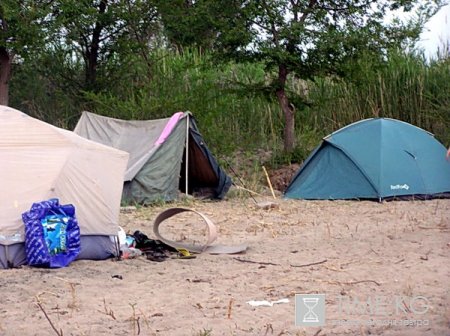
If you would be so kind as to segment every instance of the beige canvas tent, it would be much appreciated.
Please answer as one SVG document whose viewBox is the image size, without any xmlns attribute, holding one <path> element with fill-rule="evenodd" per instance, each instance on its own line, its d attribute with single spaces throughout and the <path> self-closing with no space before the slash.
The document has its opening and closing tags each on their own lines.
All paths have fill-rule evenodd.
<svg viewBox="0 0 450 336">
<path fill-rule="evenodd" d="M 31 117 L 21 112 L 5 106 L 0 106 L 0 268 L 14 267 L 25 263 L 24 242 L 24 226 L 20 215 L 29 209 L 33 203 L 52 198 L 58 198 L 61 204 L 74 204 L 81 233 L 81 252 L 78 259 L 102 259 L 118 253 L 113 237 L 117 236 L 118 228 L 118 220 L 124 175 L 128 160 L 128 153 L 82 138 L 74 133 L 51 125 Z"/>
</svg>

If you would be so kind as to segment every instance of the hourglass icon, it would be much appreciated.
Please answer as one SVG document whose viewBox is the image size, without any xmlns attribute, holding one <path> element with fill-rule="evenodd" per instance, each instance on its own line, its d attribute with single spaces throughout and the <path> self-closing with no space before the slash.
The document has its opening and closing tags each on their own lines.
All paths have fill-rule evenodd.
<svg viewBox="0 0 450 336">
<path fill-rule="evenodd" d="M 317 306 L 319 299 L 320 298 L 314 297 L 303 297 L 302 299 L 305 306 L 307 307 L 308 311 L 304 316 L 303 318 L 303 322 L 310 323 L 314 323 L 319 322 L 319 320 L 318 315 L 312 310 Z"/>
</svg>

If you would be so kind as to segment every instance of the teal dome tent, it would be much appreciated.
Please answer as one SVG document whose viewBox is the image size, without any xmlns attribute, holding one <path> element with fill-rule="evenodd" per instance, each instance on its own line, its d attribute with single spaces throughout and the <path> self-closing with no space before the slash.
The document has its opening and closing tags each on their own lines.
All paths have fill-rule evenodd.
<svg viewBox="0 0 450 336">
<path fill-rule="evenodd" d="M 285 198 L 300 199 L 375 199 L 379 200 L 397 198 L 415 198 L 426 199 L 436 197 L 450 196 L 450 161 L 446 160 L 446 148 L 430 133 L 420 128 L 399 120 L 383 118 L 375 118 L 360 121 L 349 125 L 325 137 L 322 142 L 305 161 L 292 180 L 285 193 Z"/>
</svg>

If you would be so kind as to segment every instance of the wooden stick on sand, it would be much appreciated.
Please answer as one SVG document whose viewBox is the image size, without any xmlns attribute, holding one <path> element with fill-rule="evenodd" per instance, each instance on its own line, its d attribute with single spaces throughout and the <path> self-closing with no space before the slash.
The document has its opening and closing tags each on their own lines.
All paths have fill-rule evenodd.
<svg viewBox="0 0 450 336">
<path fill-rule="evenodd" d="M 263 165 L 262 167 L 264 172 L 266 176 L 268 183 L 269 186 L 273 197 L 275 200 L 276 198 L 271 182 L 266 169 Z"/>
</svg>

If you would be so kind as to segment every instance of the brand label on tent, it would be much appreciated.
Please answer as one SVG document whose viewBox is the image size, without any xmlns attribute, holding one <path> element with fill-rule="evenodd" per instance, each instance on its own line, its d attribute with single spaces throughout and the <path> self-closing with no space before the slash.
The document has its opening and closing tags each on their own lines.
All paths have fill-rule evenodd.
<svg viewBox="0 0 450 336">
<path fill-rule="evenodd" d="M 402 189 L 409 190 L 409 185 L 405 184 L 402 185 L 398 184 L 396 185 L 390 185 L 390 189 L 393 190 L 398 190 Z"/>
</svg>

